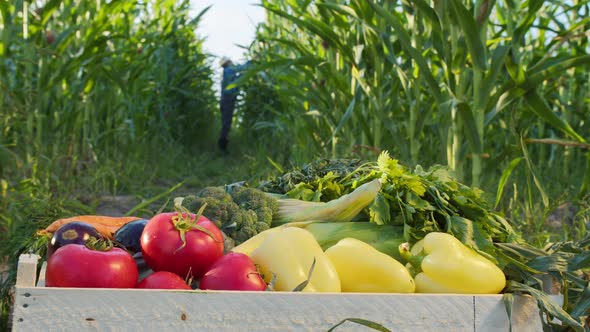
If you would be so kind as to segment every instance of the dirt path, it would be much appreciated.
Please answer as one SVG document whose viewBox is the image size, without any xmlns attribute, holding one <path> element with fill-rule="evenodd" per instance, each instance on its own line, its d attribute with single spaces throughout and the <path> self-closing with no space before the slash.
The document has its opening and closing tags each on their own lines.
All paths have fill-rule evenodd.
<svg viewBox="0 0 590 332">
<path fill-rule="evenodd" d="M 125 195 L 123 196 L 104 196 L 101 198 L 96 210 L 96 215 L 113 216 L 122 216 L 124 215 L 141 202 L 139 198 L 131 195 Z"/>
<path fill-rule="evenodd" d="M 126 214 L 138 205 L 143 202 L 142 199 L 134 195 L 123 195 L 111 196 L 108 195 L 100 197 L 96 210 L 96 215 L 113 216 L 122 216 Z M 144 209 L 134 214 L 136 217 L 149 218 L 162 207 L 162 205 L 166 203 L 166 198 L 162 199 L 150 204 Z M 197 192 L 200 188 L 184 187 L 176 191 L 171 196 L 171 198 L 183 196 Z"/>
</svg>

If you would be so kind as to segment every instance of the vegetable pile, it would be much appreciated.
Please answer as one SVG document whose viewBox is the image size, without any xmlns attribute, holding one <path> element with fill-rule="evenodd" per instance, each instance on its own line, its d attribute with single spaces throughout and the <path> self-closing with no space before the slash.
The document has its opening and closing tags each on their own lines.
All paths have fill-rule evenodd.
<svg viewBox="0 0 590 332">
<path fill-rule="evenodd" d="M 329 201 L 348 193 L 363 184 L 379 178 L 383 186 L 366 212 L 366 220 L 379 225 L 398 225 L 404 227 L 404 237 L 411 243 L 416 242 L 432 231 L 442 231 L 451 233 L 469 246 L 494 255 L 494 242 L 522 243 L 522 239 L 502 216 L 492 211 L 481 190 L 469 187 L 453 179 L 445 167 L 437 166 L 425 171 L 418 165 L 413 172 L 401 165 L 386 152 L 382 152 L 376 162 L 367 162 L 319 160 L 299 170 L 288 172 L 276 179 L 264 183 L 260 188 L 265 191 L 307 201 Z M 300 178 L 304 178 L 307 182 L 298 182 Z M 358 165 L 354 169 L 351 165 Z"/>
<path fill-rule="evenodd" d="M 487 294 L 503 293 L 509 307 L 515 293 L 529 293 L 537 299 L 544 325 L 583 331 L 590 307 L 590 290 L 587 273 L 590 267 L 590 236 L 579 242 L 556 243 L 544 249 L 535 248 L 525 242 L 502 216 L 491 209 L 480 190 L 459 183 L 442 167 L 406 169 L 384 151 L 374 163 L 354 160 L 321 160 L 284 174 L 255 188 L 243 183 L 206 188 L 192 195 L 176 198 L 172 211 L 159 213 L 147 221 L 132 217 L 109 234 L 91 230 L 96 221 L 104 229 L 104 221 L 98 215 L 84 226 L 76 217 L 56 221 L 60 226 L 51 225 L 45 230 L 64 243 L 54 249 L 47 268 L 47 285 L 59 287 L 119 287 L 270 291 L 414 293 Z M 543 290 L 547 288 L 543 280 L 552 280 L 559 285 L 565 300 L 563 308 L 556 305 Z M 63 241 L 63 234 L 71 227 L 79 229 L 67 243 Z M 123 269 L 114 272 L 105 262 L 119 260 Z M 144 260 L 148 268 L 147 273 L 137 266 L 138 259 Z M 81 273 L 93 265 L 94 276 Z M 112 238 L 121 248 L 113 248 Z"/>
<path fill-rule="evenodd" d="M 196 211 L 205 206 L 203 213 L 211 218 L 217 227 L 226 233 L 236 243 L 240 243 L 265 230 L 269 229 L 274 215 L 277 213 L 278 207 L 276 200 L 270 197 L 263 192 L 254 188 L 240 187 L 230 191 L 225 190 L 223 187 L 217 187 L 211 186 L 203 189 L 194 195 L 190 195 L 179 199 L 177 202 L 190 211 Z"/>
</svg>

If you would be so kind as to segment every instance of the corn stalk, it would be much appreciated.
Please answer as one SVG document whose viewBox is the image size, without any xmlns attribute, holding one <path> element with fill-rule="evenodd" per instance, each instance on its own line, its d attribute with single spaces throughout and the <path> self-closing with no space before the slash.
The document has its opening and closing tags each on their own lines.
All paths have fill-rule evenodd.
<svg viewBox="0 0 590 332">
<path fill-rule="evenodd" d="M 55 168 L 74 174 L 89 164 L 97 163 L 126 155 L 125 149 L 136 150 L 138 146 L 151 142 L 178 142 L 191 145 L 209 130 L 212 137 L 214 132 L 209 125 L 213 120 L 215 102 L 210 69 L 207 57 L 202 51 L 202 41 L 196 37 L 194 31 L 206 9 L 194 19 L 188 18 L 189 1 L 156 1 L 141 3 L 134 1 L 105 1 L 50 0 L 42 3 L 23 0 L 11 1 L 1 0 L 0 7 L 2 28 L 0 46 L 2 61 L 0 65 L 0 111 L 3 124 L 0 143 L 10 151 L 8 155 L 24 156 L 22 168 L 13 168 L 14 172 L 32 173 L 40 160 L 50 164 L 55 162 Z M 157 15 L 152 17 L 152 8 L 157 8 Z"/>
<path fill-rule="evenodd" d="M 568 99 L 577 99 L 588 92 L 577 88 L 584 79 L 576 78 L 587 65 L 587 36 L 580 33 L 589 21 L 577 12 L 588 12 L 588 1 L 579 1 L 571 6 L 534 1 L 521 6 L 511 1 L 500 2 L 489 0 L 466 1 L 454 0 L 431 1 L 419 0 L 397 2 L 383 1 L 302 1 L 286 2 L 269 0 L 262 3 L 272 15 L 259 32 L 258 41 L 264 41 L 264 48 L 250 50 L 254 57 L 270 53 L 276 64 L 297 71 L 296 75 L 281 76 L 273 81 L 276 66 L 260 64 L 258 70 L 272 72 L 269 76 L 279 90 L 289 91 L 290 97 L 282 113 L 305 115 L 293 118 L 297 132 L 313 132 L 312 143 L 302 142 L 305 147 L 314 146 L 333 156 L 350 154 L 358 144 L 392 151 L 399 159 L 419 163 L 445 162 L 459 179 L 480 187 L 483 178 L 491 169 L 494 174 L 514 151 L 508 138 L 517 145 L 523 130 L 528 135 L 544 135 L 550 133 L 581 142 L 585 140 L 574 127 L 582 130 L 584 116 L 579 113 L 572 117 L 559 115 L 558 107 L 563 101 L 552 93 L 564 71 L 572 78 Z M 576 43 L 577 54 L 568 54 L 567 49 Z M 312 114 L 313 122 L 300 120 Z M 446 156 L 442 153 L 441 146 L 446 146 Z M 493 176 L 485 179 L 488 183 L 495 180 Z M 582 113 L 587 113 L 587 106 L 582 106 Z M 510 128 L 505 124 L 516 121 Z"/>
</svg>

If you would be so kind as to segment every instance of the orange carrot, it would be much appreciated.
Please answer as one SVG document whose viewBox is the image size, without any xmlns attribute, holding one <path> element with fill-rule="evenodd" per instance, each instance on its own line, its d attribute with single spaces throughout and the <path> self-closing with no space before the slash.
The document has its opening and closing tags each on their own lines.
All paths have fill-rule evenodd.
<svg viewBox="0 0 590 332">
<path fill-rule="evenodd" d="M 142 218 L 136 217 L 116 217 L 92 215 L 82 215 L 68 218 L 64 218 L 56 220 L 46 228 L 37 233 L 41 235 L 55 232 L 60 227 L 65 224 L 77 221 L 87 223 L 91 225 L 102 235 L 108 238 L 113 239 L 115 232 L 121 227 L 127 223 Z"/>
</svg>

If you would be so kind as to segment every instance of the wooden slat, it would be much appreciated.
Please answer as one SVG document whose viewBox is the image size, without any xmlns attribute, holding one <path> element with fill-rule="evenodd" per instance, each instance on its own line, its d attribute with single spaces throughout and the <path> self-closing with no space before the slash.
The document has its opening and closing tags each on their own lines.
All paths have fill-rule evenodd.
<svg viewBox="0 0 590 332">
<path fill-rule="evenodd" d="M 38 280 L 36 286 L 39 287 L 45 287 L 45 277 L 46 273 L 47 263 L 45 260 L 42 264 L 39 275 Z"/>
<path fill-rule="evenodd" d="M 79 331 L 83 330 L 136 331 L 312 331 L 325 331 L 346 318 L 360 318 L 376 322 L 393 331 L 474 331 L 481 332 L 508 331 L 510 322 L 501 295 L 397 294 L 321 294 L 278 292 L 218 292 L 124 289 L 45 288 L 45 262 L 42 267 L 37 286 L 34 287 L 38 255 L 22 255 L 19 261 L 13 324 L 13 331 Z M 515 296 L 512 324 L 512 331 L 543 331 L 535 301 L 527 296 Z M 358 324 L 348 322 L 338 327 L 335 331 L 373 331 Z"/>
<path fill-rule="evenodd" d="M 37 255 L 33 254 L 20 254 L 19 258 L 17 270 L 16 287 L 34 287 L 36 283 L 37 268 L 38 260 L 41 258 Z"/>
<path fill-rule="evenodd" d="M 202 331 L 325 331 L 345 318 L 362 318 L 376 322 L 394 331 L 507 331 L 507 316 L 502 303 L 502 296 L 441 295 L 425 294 L 324 294 L 261 292 L 218 292 L 97 289 L 47 288 L 17 288 L 14 316 L 14 331 L 48 330 L 54 327 L 56 331 L 104 330 L 127 331 L 197 330 Z M 513 316 L 513 331 L 541 331 L 539 319 L 534 301 L 525 300 L 518 304 L 523 312 L 532 314 Z M 337 331 L 361 331 L 369 329 L 356 324 L 348 322 L 339 327 Z"/>
<path fill-rule="evenodd" d="M 489 296 L 475 296 L 475 331 L 479 332 L 496 331 L 509 331 L 510 324 L 506 308 L 501 296 L 495 295 Z M 512 320 L 512 330 L 520 332 L 532 332 L 543 331 L 538 309 L 535 300 L 529 296 L 522 295 L 520 296 L 515 296 L 515 301 L 513 305 Z"/>
</svg>

